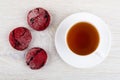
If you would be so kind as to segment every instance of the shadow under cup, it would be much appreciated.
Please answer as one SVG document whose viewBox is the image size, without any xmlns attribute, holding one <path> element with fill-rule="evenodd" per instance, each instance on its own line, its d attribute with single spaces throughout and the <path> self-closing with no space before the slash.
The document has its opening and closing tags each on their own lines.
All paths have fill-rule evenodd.
<svg viewBox="0 0 120 80">
<path fill-rule="evenodd" d="M 99 33 L 95 26 L 94 27 L 91 23 L 85 22 L 79 22 L 77 23 L 70 27 L 70 28 L 67 33 L 66 38 L 67 45 L 70 50 L 71 51 L 76 54 L 78 55 L 85 56 L 93 53 L 98 47 L 100 40 Z"/>
</svg>

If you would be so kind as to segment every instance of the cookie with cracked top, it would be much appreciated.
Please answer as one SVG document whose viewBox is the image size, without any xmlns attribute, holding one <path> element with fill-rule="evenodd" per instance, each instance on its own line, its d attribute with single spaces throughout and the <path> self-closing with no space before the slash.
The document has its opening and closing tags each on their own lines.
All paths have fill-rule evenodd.
<svg viewBox="0 0 120 80">
<path fill-rule="evenodd" d="M 36 70 L 34 69 L 39 69 L 44 66 L 47 60 L 47 54 L 45 50 L 41 48 L 37 47 L 33 47 L 35 48 L 30 49 L 26 55 L 25 58 L 26 59 L 26 63 L 30 68 Z"/>
<path fill-rule="evenodd" d="M 29 25 L 29 26 L 38 31 L 40 31 L 44 30 L 49 26 L 50 22 L 50 16 L 47 10 L 46 10 L 42 8 L 36 8 L 31 10 L 30 10 L 27 16 L 27 21 Z"/>
<path fill-rule="evenodd" d="M 23 27 L 20 27 L 16 28 L 10 32 L 9 37 L 9 41 L 11 45 L 14 49 L 22 51 L 22 50 L 26 49 L 29 45 L 31 41 L 32 38 L 31 33 L 27 28 Z"/>
</svg>

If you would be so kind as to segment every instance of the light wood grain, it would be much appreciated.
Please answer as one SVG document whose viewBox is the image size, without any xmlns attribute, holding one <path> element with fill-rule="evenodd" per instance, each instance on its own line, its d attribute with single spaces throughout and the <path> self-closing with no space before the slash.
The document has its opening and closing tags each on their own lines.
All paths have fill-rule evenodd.
<svg viewBox="0 0 120 80">
<path fill-rule="evenodd" d="M 119 80 L 120 78 L 120 0 L 13 0 L 15 1 L 7 0 L 0 0 L 0 51 L 0 80 Z M 70 66 L 63 62 L 57 53 L 54 43 L 54 38 L 56 30 L 61 21 L 70 14 L 78 12 L 81 12 L 84 11 L 92 13 L 100 17 L 108 24 L 111 31 L 112 40 L 112 44 L 108 57 L 99 65 L 93 68 L 87 69 L 77 69 Z M 26 16 L 28 11 L 36 7 L 42 7 L 46 9 L 50 12 L 52 20 L 50 25 L 46 30 L 42 32 L 38 32 L 31 29 L 28 25 L 26 21 Z M 28 49 L 22 52 L 14 50 L 9 44 L 8 40 L 8 36 L 10 31 L 17 26 L 24 26 L 30 29 L 32 33 L 33 37 L 33 39 Z M 46 66 L 39 70 L 34 71 L 28 68 L 25 63 L 24 56 L 24 55 L 27 51 L 29 48 L 36 46 L 42 47 L 48 52 L 49 58 L 47 63 Z"/>
</svg>

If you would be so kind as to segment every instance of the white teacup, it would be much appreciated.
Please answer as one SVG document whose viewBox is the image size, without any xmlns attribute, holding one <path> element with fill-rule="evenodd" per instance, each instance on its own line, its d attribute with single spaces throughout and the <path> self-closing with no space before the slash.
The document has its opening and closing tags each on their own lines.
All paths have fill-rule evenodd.
<svg viewBox="0 0 120 80">
<path fill-rule="evenodd" d="M 80 68 L 87 68 L 92 67 L 102 62 L 108 54 L 109 49 L 110 51 L 111 41 L 111 37 L 110 32 L 107 25 L 103 20 L 96 16 L 92 14 L 84 12 L 80 12 L 82 13 L 76 13 L 69 16 L 62 21 L 57 30 L 55 37 L 55 44 L 57 51 L 62 59 L 67 63 L 75 67 Z M 93 25 L 97 30 L 99 34 L 100 40 L 99 39 L 99 44 L 95 51 L 94 51 L 90 54 L 85 56 L 77 55 L 72 51 L 70 49 L 68 46 L 67 42 L 66 41 L 67 34 L 69 30 L 74 24 L 78 23 L 79 22 L 87 22 Z"/>
<path fill-rule="evenodd" d="M 83 21 L 85 22 L 80 21 L 82 22 L 78 22 L 69 28 L 68 29 L 66 35 L 66 44 L 69 49 L 69 50 L 78 55 L 82 56 L 86 56 L 92 54 L 94 52 L 95 52 L 99 45 L 100 39 L 100 34 L 97 28 L 97 27 L 92 24 L 88 22 Z"/>
</svg>

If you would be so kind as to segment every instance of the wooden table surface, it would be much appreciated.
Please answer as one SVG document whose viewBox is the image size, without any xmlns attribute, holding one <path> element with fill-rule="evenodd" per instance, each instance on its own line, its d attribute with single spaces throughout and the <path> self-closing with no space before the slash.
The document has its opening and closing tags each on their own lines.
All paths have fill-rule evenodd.
<svg viewBox="0 0 120 80">
<path fill-rule="evenodd" d="M 120 0 L 0 0 L 0 80 L 120 80 Z M 78 12 L 82 12 L 83 11 L 91 13 L 92 13 L 100 17 L 108 24 L 111 31 L 112 41 L 112 45 L 108 56 L 102 63 L 95 67 L 88 69 L 79 69 L 72 67 L 65 63 L 64 62 L 59 56 L 55 48 L 54 39 L 55 33 L 58 26 L 63 19 L 71 14 Z M 49 27 L 44 31 L 39 32 L 34 30 L 29 27 L 26 21 L 26 16 L 28 11 L 37 7 L 42 7 L 46 9 L 50 12 L 51 16 L 51 23 Z M 18 51 L 13 49 L 10 45 L 8 39 L 9 32 L 14 28 L 20 26 L 24 26 L 28 28 L 31 32 L 33 36 L 33 39 L 28 49 L 23 51 Z M 34 46 L 38 46 L 43 48 L 47 51 L 49 58 L 47 63 L 42 69 L 38 70 L 31 70 L 25 63 L 24 56 L 27 51 Z"/>
</svg>

